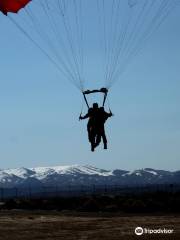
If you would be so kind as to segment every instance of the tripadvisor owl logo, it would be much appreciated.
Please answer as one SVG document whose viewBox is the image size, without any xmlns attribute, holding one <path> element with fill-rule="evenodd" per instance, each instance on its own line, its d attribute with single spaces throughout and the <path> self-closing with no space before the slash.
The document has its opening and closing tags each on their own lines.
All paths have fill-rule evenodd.
<svg viewBox="0 0 180 240">
<path fill-rule="evenodd" d="M 136 227 L 135 230 L 135 234 L 138 235 L 142 235 L 143 233 L 143 228 L 141 227 Z"/>
</svg>

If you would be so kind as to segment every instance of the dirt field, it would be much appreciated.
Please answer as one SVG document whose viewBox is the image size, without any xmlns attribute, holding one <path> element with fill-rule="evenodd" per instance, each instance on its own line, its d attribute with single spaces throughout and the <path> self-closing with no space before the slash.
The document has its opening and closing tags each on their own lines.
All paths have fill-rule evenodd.
<svg viewBox="0 0 180 240">
<path fill-rule="evenodd" d="M 167 215 L 165 216 L 159 215 L 155 216 L 141 215 L 137 216 L 133 215 L 109 214 L 90 214 L 86 213 L 80 214 L 64 213 L 64 214 L 56 212 L 42 212 L 33 211 L 35 212 L 15 211 L 4 211 L 0 213 L 0 240 L 57 240 L 61 239 L 66 240 L 95 240 L 99 239 L 104 240 L 116 240 L 123 239 L 127 240 L 136 239 L 165 239 L 180 240 L 180 216 Z M 144 228 L 155 229 L 162 228 L 173 229 L 175 233 L 169 234 L 144 234 L 140 236 L 135 235 L 134 231 L 137 226 L 140 226 Z"/>
</svg>

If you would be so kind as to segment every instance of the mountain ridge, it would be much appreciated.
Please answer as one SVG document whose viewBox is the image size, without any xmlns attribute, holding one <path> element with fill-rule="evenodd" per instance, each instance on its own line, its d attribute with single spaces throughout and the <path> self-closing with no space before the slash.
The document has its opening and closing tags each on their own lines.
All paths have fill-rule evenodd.
<svg viewBox="0 0 180 240">
<path fill-rule="evenodd" d="M 109 170 L 101 169 L 93 166 L 87 165 L 69 165 L 65 166 L 40 167 L 30 168 L 25 168 L 25 167 L 10 169 L 0 169 L 0 187 L 21 187 L 34 186 L 32 187 L 41 186 L 52 186 L 56 185 L 60 186 L 75 185 L 94 185 L 131 185 L 160 184 L 169 184 L 173 183 L 180 184 L 180 171 L 173 171 L 161 170 L 150 168 L 145 168 L 137 170 L 131 171 L 119 169 Z"/>
</svg>

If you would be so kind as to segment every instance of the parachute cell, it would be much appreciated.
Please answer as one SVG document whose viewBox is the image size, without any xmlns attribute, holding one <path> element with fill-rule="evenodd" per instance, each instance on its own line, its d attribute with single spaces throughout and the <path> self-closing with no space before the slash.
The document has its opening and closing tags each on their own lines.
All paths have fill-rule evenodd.
<svg viewBox="0 0 180 240">
<path fill-rule="evenodd" d="M 7 15 L 8 12 L 11 12 L 16 13 L 21 9 L 25 7 L 31 0 L 0 0 L 0 10 L 3 14 Z"/>
</svg>

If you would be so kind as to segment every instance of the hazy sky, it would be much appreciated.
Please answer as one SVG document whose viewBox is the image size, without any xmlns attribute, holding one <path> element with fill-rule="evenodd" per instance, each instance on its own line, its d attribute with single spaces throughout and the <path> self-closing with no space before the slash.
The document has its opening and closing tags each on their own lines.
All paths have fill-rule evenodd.
<svg viewBox="0 0 180 240">
<path fill-rule="evenodd" d="M 58 75 L 56 69 L 48 60 L 4 15 L 0 14 L 0 27 L 1 31 L 0 40 L 0 154 L 0 168 L 47 166 L 77 164 L 84 165 L 88 164 L 107 169 L 119 168 L 124 169 L 137 169 L 147 167 L 172 170 L 180 169 L 180 96 L 179 92 L 180 86 L 180 5 L 170 15 L 157 32 L 153 36 L 148 44 L 129 66 L 126 72 L 110 91 L 109 97 L 114 117 L 107 122 L 108 150 L 104 151 L 102 145 L 92 154 L 87 138 L 86 127 L 86 121 L 77 121 L 81 110 L 82 97 L 79 91 L 67 81 Z M 93 59 L 93 65 L 88 67 L 93 68 L 99 55 L 98 47 L 94 47 L 94 52 L 90 51 L 87 55 Z M 94 33 L 98 32 L 98 27 L 94 29 Z M 92 70 L 92 78 L 95 78 Z"/>
</svg>

